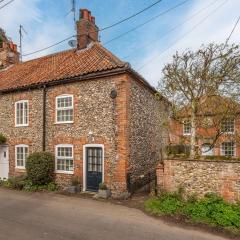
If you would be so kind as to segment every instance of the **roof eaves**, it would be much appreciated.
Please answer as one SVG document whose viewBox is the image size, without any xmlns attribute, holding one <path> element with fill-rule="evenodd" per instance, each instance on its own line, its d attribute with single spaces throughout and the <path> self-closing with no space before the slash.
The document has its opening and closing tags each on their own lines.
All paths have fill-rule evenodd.
<svg viewBox="0 0 240 240">
<path fill-rule="evenodd" d="M 0 90 L 0 94 L 5 94 L 13 92 L 22 91 L 27 90 L 40 88 L 44 86 L 51 86 L 69 83 L 80 81 L 88 80 L 92 79 L 97 78 L 108 76 L 116 75 L 118 74 L 125 73 L 128 68 L 128 66 L 124 65 L 123 67 L 119 67 L 112 69 L 106 69 L 102 71 L 91 72 L 91 73 L 77 75 L 65 78 L 55 79 L 48 81 L 36 83 L 15 88 L 12 88 Z"/>
</svg>

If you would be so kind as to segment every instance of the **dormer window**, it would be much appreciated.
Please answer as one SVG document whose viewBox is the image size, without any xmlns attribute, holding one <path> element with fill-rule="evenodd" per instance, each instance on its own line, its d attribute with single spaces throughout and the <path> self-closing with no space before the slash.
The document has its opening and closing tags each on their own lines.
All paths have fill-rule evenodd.
<svg viewBox="0 0 240 240">
<path fill-rule="evenodd" d="M 183 124 L 183 135 L 190 135 L 191 133 L 191 125 L 190 121 L 184 121 Z"/>
<path fill-rule="evenodd" d="M 29 104 L 28 100 L 22 100 L 15 103 L 15 126 L 18 127 L 24 126 L 28 126 L 29 122 Z"/>
<path fill-rule="evenodd" d="M 73 110 L 74 112 L 73 105 L 73 95 L 62 95 L 57 97 L 56 98 L 56 123 L 72 123 L 73 121 Z"/>
</svg>

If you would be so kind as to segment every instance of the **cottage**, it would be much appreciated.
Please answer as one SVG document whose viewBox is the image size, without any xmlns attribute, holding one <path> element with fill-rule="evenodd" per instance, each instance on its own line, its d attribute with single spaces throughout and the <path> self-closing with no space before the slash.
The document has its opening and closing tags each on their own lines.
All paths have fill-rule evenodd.
<svg viewBox="0 0 240 240">
<path fill-rule="evenodd" d="M 98 28 L 95 23 L 95 19 L 87 9 L 81 9 L 80 18 L 77 22 L 77 36 L 78 44 L 76 48 L 24 62 L 18 62 L 18 53 L 15 45 L 9 42 L 4 41 L 0 48 L 0 52 L 7 52 L 7 58 L 0 59 L 1 68 L 0 73 L 0 131 L 7 139 L 6 145 L 1 145 L 0 160 L 0 178 L 4 178 L 25 173 L 26 158 L 32 152 L 47 151 L 55 154 L 56 181 L 63 186 L 68 185 L 73 175 L 79 176 L 83 190 L 97 191 L 100 182 L 105 182 L 114 194 L 123 194 L 128 192 L 127 179 L 130 174 L 132 178 L 141 176 L 154 169 L 160 160 L 165 139 L 161 127 L 165 117 L 165 102 L 155 97 L 156 90 L 148 84 L 146 80 L 131 68 L 130 64 L 122 61 L 102 46 L 98 39 Z"/>
<path fill-rule="evenodd" d="M 204 97 L 200 100 L 199 108 L 197 112 L 196 131 L 197 145 L 199 149 L 199 154 L 202 156 L 220 156 L 236 158 L 240 156 L 239 138 L 240 123 L 239 112 L 240 107 L 239 103 L 229 98 L 218 95 L 214 95 L 210 96 Z M 191 129 L 189 106 L 185 106 L 176 114 L 178 115 L 177 119 L 171 119 L 170 124 L 170 144 L 174 145 L 183 144 L 190 145 Z"/>
</svg>

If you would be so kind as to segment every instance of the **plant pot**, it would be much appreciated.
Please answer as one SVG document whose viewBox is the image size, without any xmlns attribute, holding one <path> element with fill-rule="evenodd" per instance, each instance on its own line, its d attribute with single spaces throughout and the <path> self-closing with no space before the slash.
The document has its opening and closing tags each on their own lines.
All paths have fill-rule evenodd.
<svg viewBox="0 0 240 240">
<path fill-rule="evenodd" d="M 80 185 L 76 185 L 78 186 L 70 186 L 65 190 L 69 193 L 74 194 L 80 192 L 81 188 L 80 190 Z"/>
<path fill-rule="evenodd" d="M 111 191 L 109 189 L 105 190 L 103 190 L 99 189 L 98 192 L 98 197 L 101 198 L 108 199 L 111 195 Z"/>
</svg>

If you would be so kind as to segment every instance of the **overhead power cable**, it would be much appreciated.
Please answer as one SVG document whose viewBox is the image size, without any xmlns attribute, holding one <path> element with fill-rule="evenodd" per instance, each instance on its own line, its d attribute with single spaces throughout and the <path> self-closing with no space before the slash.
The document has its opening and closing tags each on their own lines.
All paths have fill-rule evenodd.
<svg viewBox="0 0 240 240">
<path fill-rule="evenodd" d="M 14 1 L 16 0 L 11 0 L 5 4 L 4 5 L 0 7 L 0 11 L 2 9 Z"/>
<path fill-rule="evenodd" d="M 178 39 L 175 41 L 167 48 L 160 53 L 161 54 L 156 55 L 146 62 L 136 70 L 139 71 L 141 70 L 151 63 L 155 60 L 157 59 L 164 53 L 168 50 L 172 48 L 175 45 L 181 40 L 191 33 L 192 32 L 200 25 L 204 22 L 216 12 L 224 5 L 229 1 L 227 0 L 226 0 L 202 19 L 196 24 L 188 31 Z"/>
<path fill-rule="evenodd" d="M 155 39 L 150 42 L 144 44 L 129 52 L 131 53 L 122 58 L 125 59 L 137 52 L 136 50 L 138 50 L 138 51 L 145 48 L 149 46 L 153 46 L 152 42 L 156 42 L 161 39 L 162 39 L 180 27 L 194 18 L 200 14 L 211 6 L 215 4 L 215 3 L 221 1 L 219 0 L 215 0 L 203 8 L 198 11 L 197 11 L 184 21 L 177 25 L 176 25 L 172 28 L 159 37 Z"/>
<path fill-rule="evenodd" d="M 114 27 L 122 23 L 131 19 L 144 12 L 151 8 L 162 1 L 163 0 L 159 0 L 157 1 L 151 5 L 134 14 L 130 16 L 115 23 L 109 26 L 105 27 L 99 30 L 101 31 L 106 30 L 110 28 Z"/>
<path fill-rule="evenodd" d="M 226 41 L 226 45 L 227 45 L 229 41 L 237 26 L 240 20 L 240 16 L 239 16 L 235 24 L 234 25 L 234 26 L 231 32 Z"/>
<path fill-rule="evenodd" d="M 125 22 L 137 16 L 151 8 L 161 2 L 163 0 L 159 0 L 155 2 L 149 6 L 134 14 L 128 17 L 117 22 L 106 27 L 100 29 L 99 32 L 102 31 L 109 29 L 123 23 L 124 22 Z M 22 55 L 24 56 L 28 56 L 33 54 L 38 53 L 47 49 L 51 48 L 60 44 L 68 40 L 73 37 L 77 37 L 74 35 L 72 36 L 67 38 L 60 41 L 42 49 L 40 49 L 36 51 Z M 13 1 L 15 0 L 11 0 Z M 94 30 L 93 32 L 95 32 Z"/>
<path fill-rule="evenodd" d="M 27 56 L 35 54 L 49 49 L 62 43 L 76 36 L 74 35 L 73 35 L 69 37 L 60 41 L 49 46 L 35 51 L 27 54 L 23 54 L 22 56 Z"/>
<path fill-rule="evenodd" d="M 149 23 L 158 18 L 175 9 L 187 3 L 190 0 L 186 0 L 168 9 L 153 17 L 146 21 L 141 24 L 140 24 L 126 32 L 123 33 L 108 41 L 103 44 L 104 45 L 106 45 L 126 35 Z"/>
</svg>

